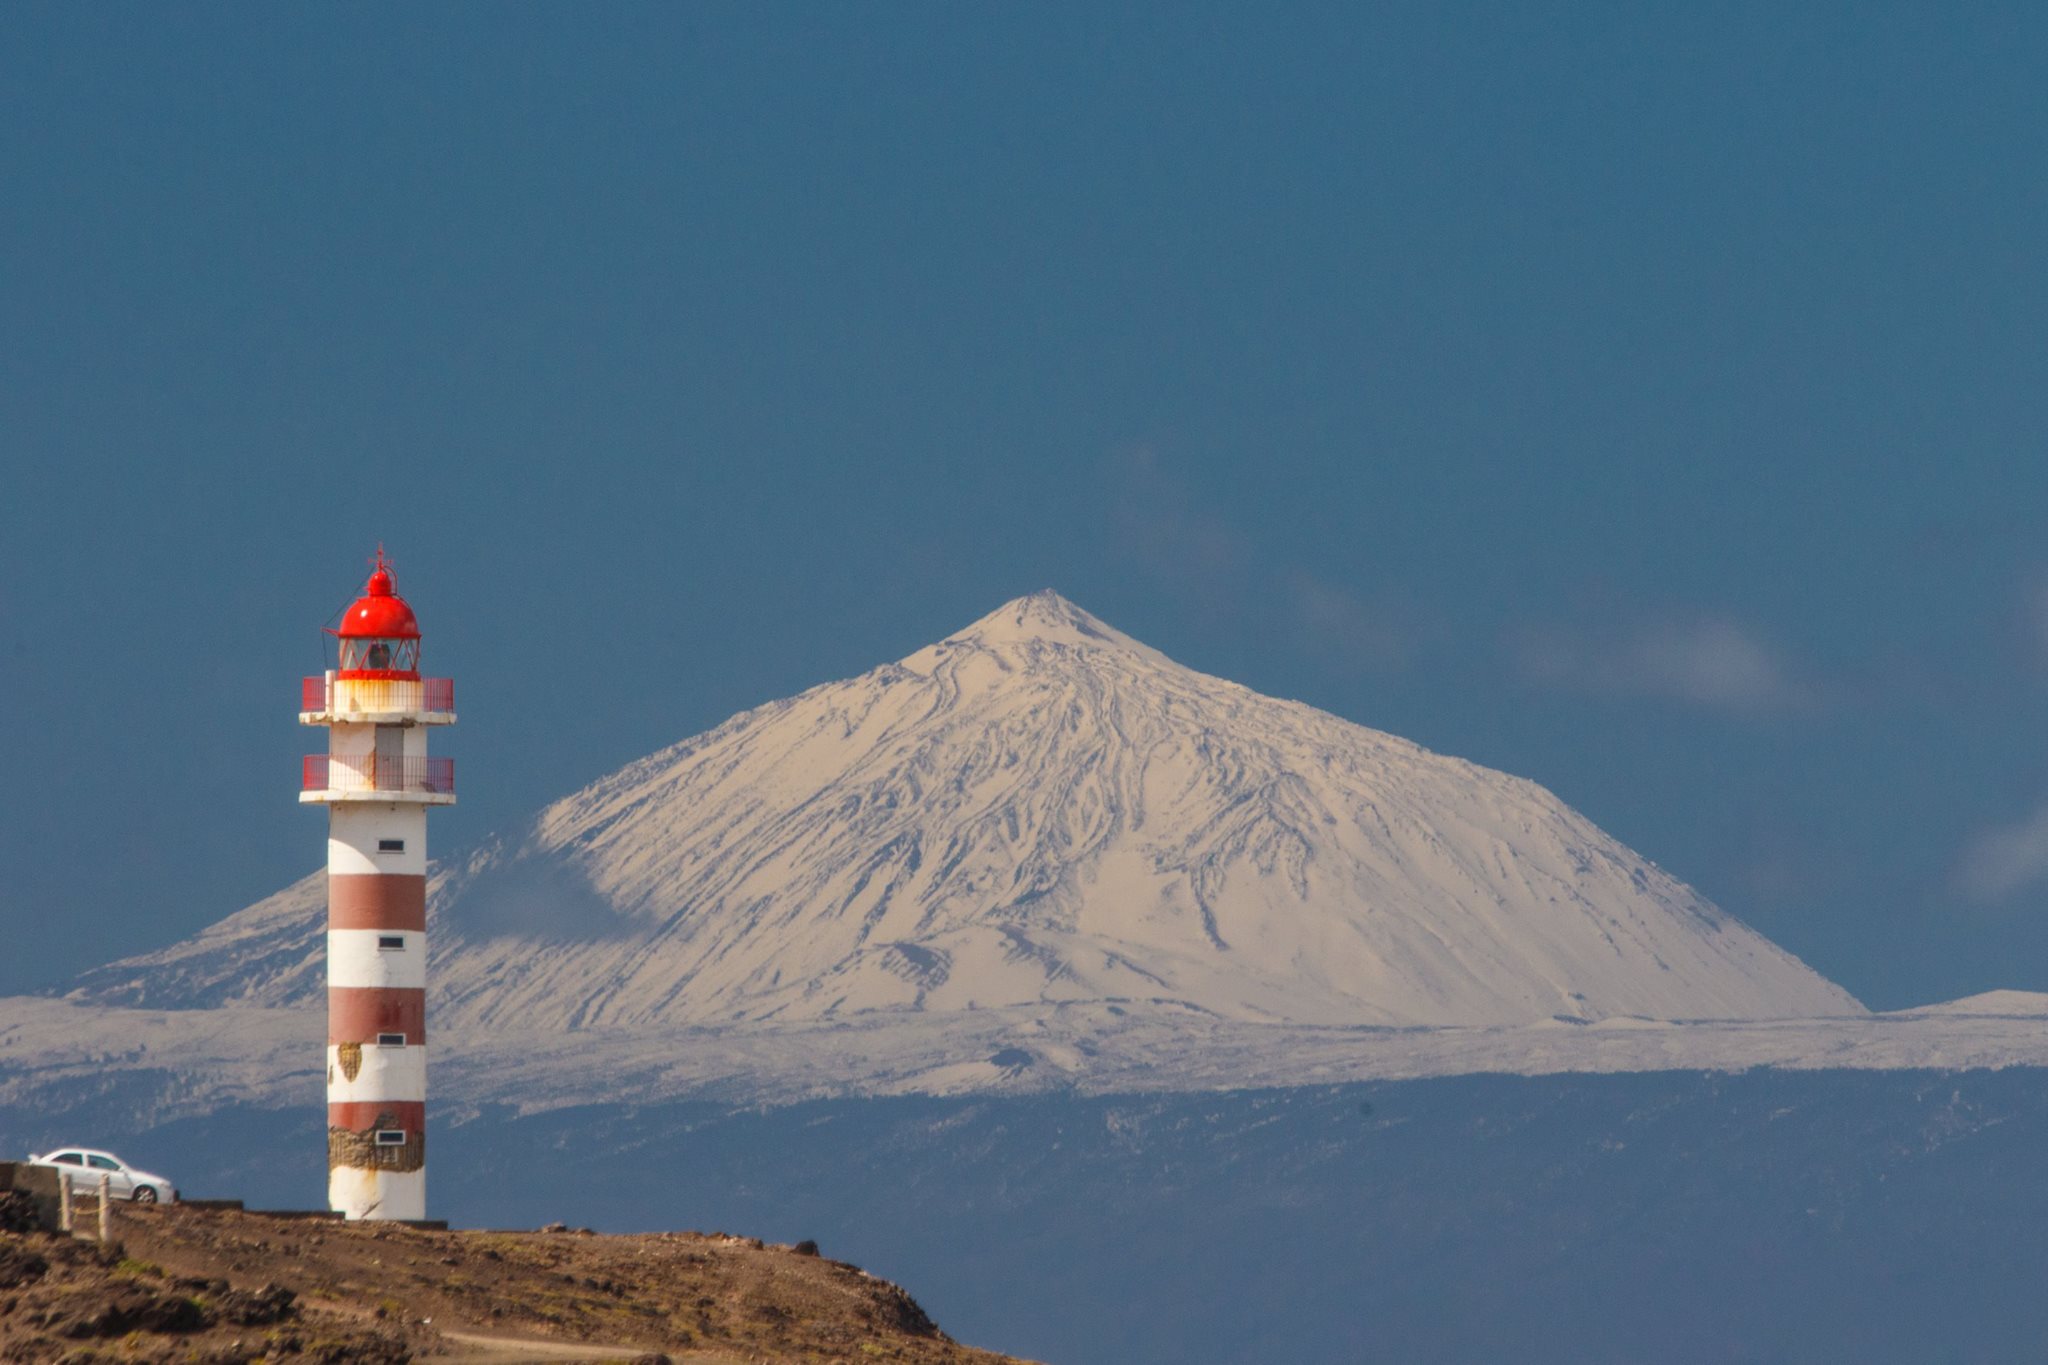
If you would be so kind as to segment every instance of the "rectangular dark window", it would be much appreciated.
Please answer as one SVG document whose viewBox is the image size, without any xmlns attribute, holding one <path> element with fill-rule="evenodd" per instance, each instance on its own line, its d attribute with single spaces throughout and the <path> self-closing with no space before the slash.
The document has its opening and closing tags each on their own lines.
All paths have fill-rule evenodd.
<svg viewBox="0 0 2048 1365">
<path fill-rule="evenodd" d="M 378 939 L 378 946 L 380 950 L 403 950 L 405 946 L 403 935 L 380 935 Z"/>
<path fill-rule="evenodd" d="M 380 1147 L 405 1145 L 406 1133 L 402 1130 L 376 1130 L 375 1144 Z"/>
<path fill-rule="evenodd" d="M 378 848 L 379 853 L 402 853 L 405 849 L 405 843 L 403 839 L 387 839 L 379 839 Z"/>
<path fill-rule="evenodd" d="M 406 1042 L 406 1035 L 402 1033 L 380 1033 L 377 1038 L 377 1045 L 382 1046 L 403 1046 Z"/>
</svg>

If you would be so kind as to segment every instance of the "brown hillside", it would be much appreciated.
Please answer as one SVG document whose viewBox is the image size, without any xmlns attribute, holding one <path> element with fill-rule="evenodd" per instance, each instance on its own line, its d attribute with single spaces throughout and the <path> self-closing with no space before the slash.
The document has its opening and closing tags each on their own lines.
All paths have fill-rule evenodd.
<svg viewBox="0 0 2048 1365">
<path fill-rule="evenodd" d="M 0 1232 L 0 1361 L 29 1362 L 321 1360 L 334 1362 L 619 1360 L 694 1362 L 904 1362 L 908 1365 L 999 1365 L 1007 1358 L 951 1342 L 901 1288 L 803 1248 L 695 1232 L 610 1237 L 578 1232 L 451 1232 L 226 1211 L 122 1206 L 116 1221 L 117 1247 L 41 1233 Z"/>
</svg>

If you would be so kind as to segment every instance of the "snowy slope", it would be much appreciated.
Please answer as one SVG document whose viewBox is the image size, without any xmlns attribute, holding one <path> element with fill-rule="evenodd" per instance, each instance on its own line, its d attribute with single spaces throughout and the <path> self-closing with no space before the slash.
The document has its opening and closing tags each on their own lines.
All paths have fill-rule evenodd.
<svg viewBox="0 0 2048 1365">
<path fill-rule="evenodd" d="M 745 713 L 544 809 L 527 829 L 437 871 L 432 890 L 436 1027 L 628 1028 L 846 1020 L 879 1012 L 941 1016 L 999 1008 L 1099 1005 L 1107 1014 L 1308 1025 L 1501 1025 L 1564 1018 L 1749 1019 L 1861 1014 L 1851 997 L 1586 821 L 1541 787 L 1180 666 L 1048 592 L 1021 599 L 900 662 Z M 74 1000 L 162 1008 L 310 1003 L 321 988 L 318 879 L 251 907 L 183 945 L 88 973 Z"/>
</svg>

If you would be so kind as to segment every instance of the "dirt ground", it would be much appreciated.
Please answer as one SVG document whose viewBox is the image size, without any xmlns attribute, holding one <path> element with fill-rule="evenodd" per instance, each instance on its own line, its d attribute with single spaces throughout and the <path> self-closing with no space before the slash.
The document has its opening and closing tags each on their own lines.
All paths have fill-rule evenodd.
<svg viewBox="0 0 2048 1365">
<path fill-rule="evenodd" d="M 264 1360 L 339 1362 L 471 1361 L 502 1365 L 526 1361 L 806 1362 L 998 1365 L 1010 1358 L 958 1345 L 945 1337 L 903 1289 L 803 1247 L 766 1246 L 757 1240 L 691 1232 L 608 1237 L 560 1228 L 534 1232 L 438 1231 L 217 1210 L 122 1206 L 110 1246 L 42 1233 L 0 1232 L 0 1359 L 12 1363 L 178 1361 L 215 1365 Z"/>
</svg>

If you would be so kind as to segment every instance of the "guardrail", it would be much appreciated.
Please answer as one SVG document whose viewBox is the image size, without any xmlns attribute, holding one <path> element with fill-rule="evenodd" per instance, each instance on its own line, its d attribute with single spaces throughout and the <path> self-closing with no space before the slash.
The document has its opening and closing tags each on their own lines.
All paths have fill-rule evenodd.
<svg viewBox="0 0 2048 1365">
<path fill-rule="evenodd" d="M 304 757 L 302 768 L 302 790 L 336 792 L 367 791 L 453 795 L 454 791 L 454 760 L 450 757 L 337 756 L 330 754 L 317 754 Z"/>
<path fill-rule="evenodd" d="M 76 1234 L 76 1203 L 80 1197 L 96 1197 L 98 1218 L 97 1234 L 99 1243 L 108 1243 L 111 1239 L 111 1176 L 105 1173 L 98 1175 L 96 1192 L 90 1184 L 82 1191 L 75 1191 L 71 1175 L 67 1172 L 59 1171 L 60 1202 L 60 1231 L 69 1234 Z"/>
</svg>

